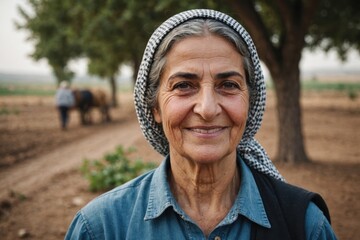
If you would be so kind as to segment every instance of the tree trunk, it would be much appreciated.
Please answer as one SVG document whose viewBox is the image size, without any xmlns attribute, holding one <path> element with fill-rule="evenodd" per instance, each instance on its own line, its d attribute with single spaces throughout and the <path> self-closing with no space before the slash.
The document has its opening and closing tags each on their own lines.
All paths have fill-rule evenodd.
<svg viewBox="0 0 360 240">
<path fill-rule="evenodd" d="M 302 124 L 300 100 L 300 73 L 298 65 L 297 65 L 291 69 L 285 68 L 278 75 L 273 76 L 277 99 L 277 114 L 279 123 L 277 153 L 275 159 L 282 162 L 297 163 L 302 162 L 306 162 L 309 160 L 305 150 L 302 128 Z"/>
<path fill-rule="evenodd" d="M 268 2 L 269 1 L 255 1 L 251 0 L 233 1 L 227 0 L 228 4 L 233 8 L 237 15 L 252 36 L 254 42 L 257 48 L 260 58 L 267 66 L 273 79 L 276 91 L 279 128 L 278 141 L 278 146 L 276 159 L 280 161 L 294 163 L 308 161 L 304 145 L 301 120 L 300 95 L 300 77 L 299 64 L 301 57 L 301 53 L 305 43 L 304 39 L 314 15 L 316 13 L 319 0 L 304 0 L 286 1 L 280 0 Z M 272 18 L 277 19 L 281 24 L 277 28 L 270 28 L 264 23 Z M 262 15 L 261 8 L 262 3 L 269 7 L 269 14 Z M 273 36 L 277 36 L 279 40 L 278 42 L 271 40 Z"/>
<path fill-rule="evenodd" d="M 114 107 L 118 107 L 117 92 L 117 86 L 115 76 L 113 75 L 109 80 L 110 84 L 111 94 L 111 106 Z"/>
</svg>

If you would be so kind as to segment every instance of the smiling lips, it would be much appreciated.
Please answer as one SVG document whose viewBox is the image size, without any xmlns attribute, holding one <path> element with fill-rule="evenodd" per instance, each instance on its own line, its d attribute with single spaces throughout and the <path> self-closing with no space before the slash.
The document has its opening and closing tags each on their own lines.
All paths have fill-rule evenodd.
<svg viewBox="0 0 360 240">
<path fill-rule="evenodd" d="M 203 134 L 213 134 L 221 131 L 225 129 L 225 127 L 196 127 L 192 128 L 189 128 L 187 129 L 196 133 Z"/>
</svg>

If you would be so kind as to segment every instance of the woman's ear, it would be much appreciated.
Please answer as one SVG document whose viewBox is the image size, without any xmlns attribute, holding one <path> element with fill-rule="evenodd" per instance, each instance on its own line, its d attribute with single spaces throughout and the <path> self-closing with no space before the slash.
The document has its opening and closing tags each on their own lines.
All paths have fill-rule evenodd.
<svg viewBox="0 0 360 240">
<path fill-rule="evenodd" d="M 160 110 L 158 110 L 158 107 L 155 107 L 153 110 L 153 115 L 156 122 L 160 124 L 162 122 Z"/>
</svg>

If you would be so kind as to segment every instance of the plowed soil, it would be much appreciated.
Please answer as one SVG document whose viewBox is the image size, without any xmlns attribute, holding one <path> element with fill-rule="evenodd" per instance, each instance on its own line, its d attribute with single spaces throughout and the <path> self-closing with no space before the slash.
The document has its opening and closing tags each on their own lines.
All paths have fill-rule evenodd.
<svg viewBox="0 0 360 240">
<path fill-rule="evenodd" d="M 67 131 L 60 131 L 58 117 L 52 97 L 0 97 L 0 239 L 63 239 L 69 224 L 76 212 L 84 205 L 99 194 L 88 192 L 88 183 L 81 175 L 79 169 L 84 159 L 100 159 L 106 152 L 111 152 L 119 145 L 137 147 L 137 152 L 133 156 L 159 163 L 163 158 L 154 151 L 144 139 L 137 122 L 132 103 L 132 94 L 120 94 L 121 107 L 111 110 L 113 121 L 109 123 L 100 123 L 97 111 L 93 112 L 94 121 L 92 125 L 84 127 L 79 124 L 77 112 L 72 111 L 70 125 Z M 345 93 L 325 92 L 305 92 L 302 97 L 304 135 L 307 152 L 312 161 L 305 164 L 294 165 L 275 163 L 288 182 L 319 193 L 323 196 L 329 207 L 332 219 L 332 224 L 339 239 L 360 239 L 360 99 L 350 100 Z M 257 138 L 272 158 L 276 155 L 277 127 L 274 95 L 270 92 L 263 124 Z"/>
</svg>

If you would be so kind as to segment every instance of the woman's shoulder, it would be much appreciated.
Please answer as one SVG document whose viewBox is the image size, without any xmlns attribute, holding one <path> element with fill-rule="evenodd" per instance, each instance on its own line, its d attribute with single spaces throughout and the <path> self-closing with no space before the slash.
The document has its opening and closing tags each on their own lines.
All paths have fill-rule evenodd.
<svg viewBox="0 0 360 240">
<path fill-rule="evenodd" d="M 107 235 L 115 237 L 117 233 L 125 232 L 128 227 L 128 219 L 130 218 L 139 220 L 143 218 L 146 210 L 149 191 L 154 171 L 153 170 L 134 179 L 99 196 L 91 201 L 77 213 L 70 226 L 67 234 L 66 239 L 92 239 L 94 238 L 89 236 L 102 236 Z"/>
<path fill-rule="evenodd" d="M 133 179 L 128 182 L 100 195 L 91 201 L 81 210 L 83 214 L 88 215 L 102 211 L 103 213 L 112 212 L 118 209 L 122 211 L 129 211 L 133 208 L 135 203 L 134 199 L 138 199 L 139 198 L 144 200 L 147 199 L 147 194 L 148 196 L 154 169 L 148 172 Z"/>
<path fill-rule="evenodd" d="M 333 240 L 337 239 L 337 238 L 327 218 L 324 214 L 322 210 L 314 203 L 310 202 L 307 208 L 305 218 L 305 229 L 306 239 L 328 240 Z"/>
<path fill-rule="evenodd" d="M 313 237 L 322 235 L 326 238 L 318 238 L 321 239 L 327 239 L 326 236 L 330 239 L 336 239 L 330 225 L 330 216 L 328 208 L 323 198 L 317 193 L 312 192 L 302 188 L 276 179 L 260 173 L 256 171 L 252 171 L 266 209 L 271 223 L 272 222 L 277 221 L 277 217 L 280 209 L 284 220 L 288 223 L 286 226 L 291 236 L 303 236 L 299 239 L 318 239 Z"/>
</svg>

